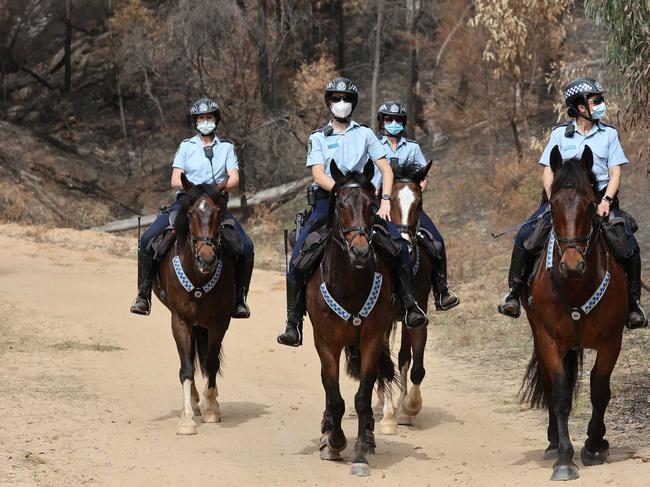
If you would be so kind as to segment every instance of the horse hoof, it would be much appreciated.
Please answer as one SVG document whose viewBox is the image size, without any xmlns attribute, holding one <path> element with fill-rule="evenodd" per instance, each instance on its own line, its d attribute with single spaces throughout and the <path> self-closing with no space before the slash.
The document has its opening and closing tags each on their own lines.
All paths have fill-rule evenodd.
<svg viewBox="0 0 650 487">
<path fill-rule="evenodd" d="M 197 434 L 196 424 L 193 420 L 189 420 L 192 422 L 182 422 L 178 425 L 176 433 L 178 435 L 193 435 Z"/>
<path fill-rule="evenodd" d="M 544 460 L 557 460 L 559 457 L 559 451 L 557 447 L 551 447 L 549 446 L 545 451 L 543 456 Z"/>
<path fill-rule="evenodd" d="M 604 464 L 607 459 L 609 454 L 609 449 L 606 449 L 592 453 L 588 451 L 584 446 L 581 451 L 581 460 L 584 466 L 592 466 Z"/>
<path fill-rule="evenodd" d="M 353 463 L 351 466 L 350 474 L 356 476 L 362 477 L 371 475 L 370 474 L 370 470 L 368 464 L 364 463 Z"/>
<path fill-rule="evenodd" d="M 380 434 L 387 435 L 396 435 L 397 433 L 397 424 L 390 423 L 388 424 L 381 424 L 380 422 L 379 430 Z"/>
<path fill-rule="evenodd" d="M 217 423 L 221 422 L 221 416 L 219 413 L 211 412 L 206 412 L 206 413 L 202 415 L 202 422 L 205 423 Z"/>
<path fill-rule="evenodd" d="M 557 465 L 553 467 L 553 472 L 551 478 L 552 481 L 563 481 L 574 480 L 579 478 L 579 472 L 578 468 L 575 464 L 571 463 L 567 465 Z"/>
<path fill-rule="evenodd" d="M 340 453 L 340 452 L 333 450 L 326 446 L 320 450 L 320 459 L 322 460 L 337 461 L 342 459 Z"/>
</svg>

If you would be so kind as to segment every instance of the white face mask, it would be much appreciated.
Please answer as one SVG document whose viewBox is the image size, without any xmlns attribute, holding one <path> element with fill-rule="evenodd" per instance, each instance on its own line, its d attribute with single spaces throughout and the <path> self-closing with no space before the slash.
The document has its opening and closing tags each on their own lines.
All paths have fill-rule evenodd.
<svg viewBox="0 0 650 487">
<path fill-rule="evenodd" d="M 202 121 L 204 122 L 199 122 L 196 126 L 197 130 L 203 134 L 203 135 L 207 135 L 211 133 L 215 130 L 216 126 L 215 122 L 211 121 Z"/>
<path fill-rule="evenodd" d="M 345 119 L 351 114 L 352 110 L 352 104 L 348 102 L 342 100 L 331 104 L 330 109 L 332 113 L 336 118 Z"/>
</svg>

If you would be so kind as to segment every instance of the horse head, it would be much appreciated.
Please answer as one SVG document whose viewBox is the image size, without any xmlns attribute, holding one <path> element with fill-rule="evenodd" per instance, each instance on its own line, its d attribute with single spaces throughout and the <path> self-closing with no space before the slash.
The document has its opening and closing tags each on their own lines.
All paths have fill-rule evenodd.
<svg viewBox="0 0 650 487">
<path fill-rule="evenodd" d="M 392 193 L 391 220 L 399 230 L 403 237 L 411 246 L 413 241 L 422 208 L 422 191 L 420 183 L 425 179 L 432 165 L 432 160 L 425 167 L 421 167 L 415 164 L 411 164 L 404 166 L 392 165 L 394 176 L 394 181 Z"/>
<path fill-rule="evenodd" d="M 597 226 L 596 201 L 594 189 L 595 179 L 592 171 L 593 161 L 593 154 L 590 148 L 586 145 L 580 159 L 576 158 L 564 161 L 557 146 L 552 149 L 550 158 L 551 166 L 554 173 L 554 178 L 551 191 L 550 204 L 557 247 L 560 260 L 559 269 L 563 277 L 573 279 L 581 277 L 587 271 L 587 257 L 597 236 Z"/>
<path fill-rule="evenodd" d="M 371 230 L 374 214 L 373 208 L 375 191 L 372 181 L 374 173 L 374 163 L 370 160 L 366 163 L 362 172 L 350 172 L 343 174 L 332 159 L 330 167 L 335 184 L 331 192 L 330 201 L 330 214 L 332 219 L 333 239 L 347 254 L 353 267 L 360 269 L 366 267 L 372 257 L 370 244 L 371 238 Z"/>
<path fill-rule="evenodd" d="M 197 268 L 202 273 L 206 274 L 214 272 L 219 259 L 220 245 L 219 237 L 221 224 L 227 203 L 227 198 L 223 192 L 226 188 L 227 180 L 217 185 L 202 184 L 194 185 L 182 173 L 181 178 L 183 187 L 187 194 L 184 198 L 182 208 L 175 223 L 178 241 L 182 241 L 186 237 L 194 256 Z"/>
</svg>

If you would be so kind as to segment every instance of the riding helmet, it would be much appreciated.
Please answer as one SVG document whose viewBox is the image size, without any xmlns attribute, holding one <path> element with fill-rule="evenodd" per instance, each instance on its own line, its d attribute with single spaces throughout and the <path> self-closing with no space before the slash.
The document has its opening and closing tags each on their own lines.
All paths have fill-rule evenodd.
<svg viewBox="0 0 650 487">
<path fill-rule="evenodd" d="M 334 93 L 338 92 L 347 94 L 351 96 L 352 100 L 352 110 L 353 112 L 358 102 L 358 92 L 356 84 L 348 78 L 339 77 L 329 82 L 324 91 L 324 96 L 326 103 L 329 101 L 330 96 Z"/>
<path fill-rule="evenodd" d="M 208 98 L 201 98 L 193 103 L 190 109 L 190 114 L 194 120 L 199 115 L 212 113 L 215 117 L 215 122 L 217 126 L 221 118 L 221 115 L 219 107 L 216 102 Z"/>
</svg>

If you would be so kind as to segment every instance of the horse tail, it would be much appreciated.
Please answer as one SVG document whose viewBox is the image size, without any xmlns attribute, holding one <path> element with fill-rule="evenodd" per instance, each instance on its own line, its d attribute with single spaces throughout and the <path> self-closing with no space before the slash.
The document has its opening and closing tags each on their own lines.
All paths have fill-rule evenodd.
<svg viewBox="0 0 650 487">
<path fill-rule="evenodd" d="M 192 330 L 193 350 L 195 362 L 200 369 L 203 377 L 205 377 L 207 373 L 208 345 L 208 329 L 200 326 L 193 326 Z"/>
<path fill-rule="evenodd" d="M 389 386 L 395 378 L 395 368 L 388 344 L 382 344 L 382 349 L 378 359 L 377 372 L 377 385 Z M 360 353 L 355 350 L 354 346 L 346 346 L 345 351 L 347 361 L 346 366 L 347 374 L 352 378 L 360 381 Z"/>
<path fill-rule="evenodd" d="M 519 392 L 519 396 L 522 403 L 529 403 L 531 408 L 548 408 L 548 403 L 549 399 L 543 386 L 541 375 L 542 374 L 541 365 L 538 360 L 536 353 L 533 352 L 525 373 Z M 573 349 L 568 352 L 564 360 L 565 375 L 569 389 L 573 394 L 574 398 L 578 393 L 577 380 L 583 368 L 584 354 L 583 349 L 577 350 Z"/>
</svg>

